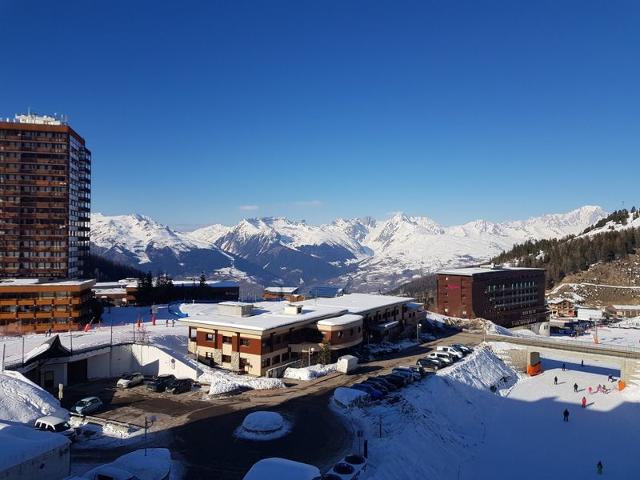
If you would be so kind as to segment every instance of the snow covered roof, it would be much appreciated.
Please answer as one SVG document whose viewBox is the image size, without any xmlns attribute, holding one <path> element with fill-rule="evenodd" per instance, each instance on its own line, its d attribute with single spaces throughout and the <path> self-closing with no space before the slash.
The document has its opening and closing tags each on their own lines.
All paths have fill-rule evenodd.
<svg viewBox="0 0 640 480">
<path fill-rule="evenodd" d="M 169 450 L 165 448 L 147 448 L 133 451 L 120 457 L 113 462 L 109 464 L 99 466 L 83 474 L 81 478 L 93 480 L 100 478 L 99 474 L 110 475 L 113 479 L 124 480 L 132 478 L 131 475 L 140 480 L 154 480 L 168 478 L 171 468 L 171 458 Z"/>
<path fill-rule="evenodd" d="M 10 424 L 0 423 L 0 445 L 2 445 L 2 453 L 0 456 L 0 472 L 5 470 L 58 448 L 65 448 L 70 442 L 64 435 L 37 430 L 32 427 Z"/>
<path fill-rule="evenodd" d="M 306 305 L 314 305 L 332 307 L 338 307 L 347 309 L 349 313 L 360 313 L 392 306 L 399 304 L 412 302 L 416 299 L 409 297 L 405 297 L 385 295 L 357 293 L 350 293 L 338 297 L 326 298 L 320 298 L 307 300 L 299 303 Z"/>
<path fill-rule="evenodd" d="M 617 310 L 640 310 L 640 305 L 612 305 L 613 308 Z"/>
<path fill-rule="evenodd" d="M 488 267 L 468 267 L 442 270 L 438 271 L 437 274 L 446 275 L 473 276 L 483 274 L 504 272 L 509 271 L 543 271 L 545 269 L 520 267 L 508 267 L 504 266 L 492 267 L 486 266 Z"/>
<path fill-rule="evenodd" d="M 270 286 L 272 287 L 267 287 L 263 290 L 266 292 L 280 294 L 291 294 L 296 293 L 299 289 L 299 287 L 288 287 Z"/>
<path fill-rule="evenodd" d="M 272 479 L 283 480 L 313 480 L 322 478 L 318 468 L 314 466 L 281 458 L 267 458 L 256 462 L 242 480 L 268 480 Z"/>
<path fill-rule="evenodd" d="M 208 280 L 204 282 L 206 286 L 214 288 L 230 288 L 239 287 L 239 282 L 231 281 L 224 281 Z M 185 287 L 200 286 L 200 280 L 172 280 L 172 284 L 177 287 Z"/>
<path fill-rule="evenodd" d="M 93 286 L 96 280 L 89 279 L 67 280 L 53 280 L 49 281 L 35 278 L 21 278 L 19 279 L 11 278 L 0 280 L 0 287 L 34 286 L 80 286 L 78 287 L 87 286 Z"/>
<path fill-rule="evenodd" d="M 345 314 L 338 317 L 328 318 L 329 319 L 324 319 L 318 322 L 318 325 L 325 326 L 342 326 L 357 322 L 361 322 L 364 318 L 360 315 L 352 314 Z"/>
<path fill-rule="evenodd" d="M 253 315 L 241 317 L 232 315 L 220 308 L 215 304 L 181 304 L 180 309 L 189 316 L 180 320 L 186 323 L 197 323 L 237 329 L 254 330 L 259 332 L 290 325 L 315 321 L 330 317 L 335 317 L 347 312 L 342 308 L 311 305 L 304 305 L 301 314 L 284 313 L 285 307 L 290 304 L 286 302 L 255 302 L 253 306 Z"/>
</svg>

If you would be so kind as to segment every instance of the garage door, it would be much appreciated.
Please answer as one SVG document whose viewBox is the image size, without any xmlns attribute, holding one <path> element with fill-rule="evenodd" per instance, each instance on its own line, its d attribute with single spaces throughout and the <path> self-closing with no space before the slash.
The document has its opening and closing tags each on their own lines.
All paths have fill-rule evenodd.
<svg viewBox="0 0 640 480">
<path fill-rule="evenodd" d="M 71 385 L 88 381 L 87 380 L 87 359 L 77 361 L 69 363 L 67 368 L 68 384 Z"/>
</svg>

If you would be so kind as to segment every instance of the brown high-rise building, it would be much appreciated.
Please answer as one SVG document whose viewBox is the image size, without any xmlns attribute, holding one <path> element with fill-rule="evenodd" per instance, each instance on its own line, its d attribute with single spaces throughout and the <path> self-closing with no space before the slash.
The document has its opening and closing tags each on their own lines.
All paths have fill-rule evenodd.
<svg viewBox="0 0 640 480">
<path fill-rule="evenodd" d="M 83 275 L 84 261 L 89 250 L 91 154 L 85 145 L 84 139 L 65 123 L 53 117 L 28 114 L 15 116 L 14 120 L 0 121 L 0 278 L 77 278 Z"/>
</svg>

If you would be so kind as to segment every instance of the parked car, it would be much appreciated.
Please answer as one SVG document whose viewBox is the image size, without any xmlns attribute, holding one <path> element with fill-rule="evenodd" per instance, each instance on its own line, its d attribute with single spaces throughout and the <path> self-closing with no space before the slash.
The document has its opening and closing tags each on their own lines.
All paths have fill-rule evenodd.
<svg viewBox="0 0 640 480">
<path fill-rule="evenodd" d="M 406 367 L 395 367 L 392 369 L 392 373 L 406 374 L 412 377 L 412 381 L 421 380 L 422 376 L 419 372 L 415 371 L 412 370 Z"/>
<path fill-rule="evenodd" d="M 439 345 L 441 346 L 437 346 L 436 351 L 440 352 L 444 352 L 449 354 L 453 357 L 458 360 L 463 358 L 465 356 L 462 352 L 455 348 L 451 346 L 447 346 Z"/>
<path fill-rule="evenodd" d="M 71 411 L 77 413 L 81 415 L 87 415 L 92 413 L 98 410 L 103 407 L 103 402 L 97 397 L 93 396 L 82 399 L 72 406 Z"/>
<path fill-rule="evenodd" d="M 396 386 L 397 388 L 401 388 L 407 384 L 408 382 L 406 378 L 398 375 L 388 374 L 389 375 L 384 375 L 382 378 Z"/>
<path fill-rule="evenodd" d="M 386 396 L 386 395 L 390 393 L 390 390 L 385 386 L 379 383 L 370 381 L 366 380 L 360 383 L 364 385 L 369 385 L 373 387 L 374 389 L 378 390 Z"/>
<path fill-rule="evenodd" d="M 59 433 L 67 437 L 69 440 L 74 441 L 77 437 L 76 430 L 65 420 L 61 418 L 53 416 L 45 416 L 36 420 L 34 427 L 39 430 L 57 433 Z"/>
<path fill-rule="evenodd" d="M 364 384 L 355 384 L 351 386 L 351 388 L 362 391 L 368 394 L 374 399 L 381 399 L 385 396 L 384 395 L 380 390 L 374 388 L 373 386 Z"/>
<path fill-rule="evenodd" d="M 411 383 L 415 381 L 416 379 L 413 373 L 408 371 L 396 369 L 393 369 L 392 372 L 393 375 L 398 375 L 406 378 L 407 379 L 407 383 Z"/>
<path fill-rule="evenodd" d="M 461 344 L 453 344 L 452 346 L 460 350 L 465 354 L 468 354 L 473 352 L 473 349 L 465 345 Z"/>
<path fill-rule="evenodd" d="M 447 366 L 453 364 L 455 360 L 448 354 L 449 353 L 436 351 L 437 352 L 432 352 L 428 354 L 429 359 L 430 358 L 435 358 L 441 360 L 444 364 L 444 366 Z"/>
<path fill-rule="evenodd" d="M 402 365 L 396 368 L 407 369 L 412 372 L 413 372 L 418 375 L 418 379 L 424 377 L 427 373 L 424 368 L 418 365 Z"/>
<path fill-rule="evenodd" d="M 389 391 L 394 391 L 398 389 L 399 387 L 385 379 L 381 377 L 370 377 L 366 380 L 375 383 L 379 383 L 386 387 Z"/>
<path fill-rule="evenodd" d="M 427 369 L 438 370 L 442 365 L 443 364 L 436 359 L 432 358 L 423 358 L 418 360 L 417 359 L 416 364 L 422 367 Z"/>
<path fill-rule="evenodd" d="M 130 388 L 134 386 L 142 384 L 144 381 L 144 377 L 141 373 L 137 372 L 135 373 L 125 373 L 117 382 L 117 387 L 124 388 Z"/>
<path fill-rule="evenodd" d="M 163 392 L 171 382 L 172 382 L 177 378 L 171 374 L 165 374 L 167 375 L 162 375 L 155 377 L 146 384 L 147 389 L 151 391 L 158 392 Z"/>
<path fill-rule="evenodd" d="M 190 391 L 192 387 L 192 383 L 190 379 L 175 379 L 165 387 L 168 393 L 177 394 Z"/>
</svg>

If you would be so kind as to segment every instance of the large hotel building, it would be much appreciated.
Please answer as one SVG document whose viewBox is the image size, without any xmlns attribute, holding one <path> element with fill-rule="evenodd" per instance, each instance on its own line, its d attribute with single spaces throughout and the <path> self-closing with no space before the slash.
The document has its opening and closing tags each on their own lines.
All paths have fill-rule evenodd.
<svg viewBox="0 0 640 480">
<path fill-rule="evenodd" d="M 76 328 L 82 323 L 91 320 L 88 307 L 93 281 L 80 280 L 84 273 L 84 262 L 89 250 L 91 171 L 91 155 L 82 137 L 62 121 L 53 117 L 28 114 L 15 116 L 13 120 L 0 121 L 0 334 L 25 333 Z"/>
<path fill-rule="evenodd" d="M 478 267 L 476 268 L 461 268 L 441 271 L 437 273 L 437 309 L 439 313 L 449 316 L 468 319 L 479 318 L 490 320 L 499 325 L 507 327 L 513 327 L 546 321 L 549 313 L 545 303 L 545 273 L 544 269 L 505 267 Z"/>
<path fill-rule="evenodd" d="M 17 115 L 13 121 L 0 121 L 0 278 L 79 278 L 83 273 L 83 263 L 89 249 L 90 196 L 91 186 L 91 153 L 86 147 L 84 139 L 69 126 L 51 116 Z"/>
</svg>

